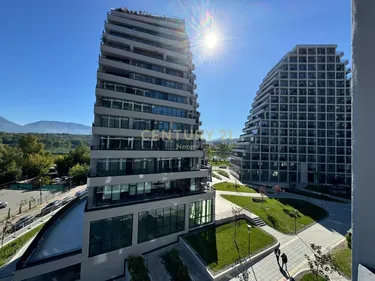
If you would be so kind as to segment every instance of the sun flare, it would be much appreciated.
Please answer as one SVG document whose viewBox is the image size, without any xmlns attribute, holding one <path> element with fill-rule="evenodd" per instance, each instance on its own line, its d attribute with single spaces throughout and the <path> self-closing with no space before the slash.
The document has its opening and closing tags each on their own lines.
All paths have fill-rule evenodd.
<svg viewBox="0 0 375 281">
<path fill-rule="evenodd" d="M 218 39 L 217 35 L 213 32 L 210 32 L 206 35 L 205 40 L 205 44 L 208 48 L 212 49 L 217 45 Z"/>
</svg>

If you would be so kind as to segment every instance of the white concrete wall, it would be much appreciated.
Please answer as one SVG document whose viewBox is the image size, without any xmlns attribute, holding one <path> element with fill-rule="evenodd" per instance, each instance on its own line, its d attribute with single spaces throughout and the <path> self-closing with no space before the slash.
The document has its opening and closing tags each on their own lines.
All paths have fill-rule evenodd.
<svg viewBox="0 0 375 281">
<path fill-rule="evenodd" d="M 375 133 L 374 126 L 375 92 L 374 82 L 375 76 L 374 70 L 375 60 L 375 0 L 352 0 L 352 83 L 353 107 L 352 126 L 353 130 L 352 193 L 352 224 L 353 228 L 352 253 L 353 261 L 352 265 L 353 271 L 352 276 L 352 280 L 358 280 L 358 267 L 360 263 L 373 271 L 375 268 L 375 245 L 374 241 L 375 235 L 375 226 L 373 216 L 375 212 L 375 207 L 374 168 L 375 154 L 374 145 Z"/>
<path fill-rule="evenodd" d="M 161 247 L 170 243 L 177 242 L 179 235 L 188 232 L 189 214 L 189 203 L 204 200 L 215 198 L 215 192 L 209 192 L 196 195 L 188 196 L 177 198 L 127 206 L 123 206 L 115 208 L 111 208 L 98 211 L 86 212 L 84 217 L 82 258 L 81 271 L 81 280 L 100 281 L 109 279 L 120 275 L 124 273 L 124 261 L 128 255 L 139 255 L 145 252 Z M 103 219 L 115 217 L 129 214 L 133 214 L 133 229 L 132 246 L 89 258 L 88 256 L 89 240 L 89 234 L 90 222 Z M 179 205 L 185 203 L 185 231 L 180 232 L 149 241 L 137 244 L 138 234 L 138 213 L 144 211 L 167 207 L 173 205 Z"/>
</svg>

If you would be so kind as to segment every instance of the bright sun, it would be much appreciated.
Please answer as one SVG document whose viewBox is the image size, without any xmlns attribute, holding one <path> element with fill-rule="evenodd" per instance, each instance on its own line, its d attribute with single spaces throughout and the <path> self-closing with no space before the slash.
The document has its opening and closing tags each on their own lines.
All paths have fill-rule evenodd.
<svg viewBox="0 0 375 281">
<path fill-rule="evenodd" d="M 211 32 L 207 34 L 205 38 L 205 44 L 208 48 L 212 49 L 216 46 L 218 39 L 216 34 L 212 32 Z"/>
</svg>

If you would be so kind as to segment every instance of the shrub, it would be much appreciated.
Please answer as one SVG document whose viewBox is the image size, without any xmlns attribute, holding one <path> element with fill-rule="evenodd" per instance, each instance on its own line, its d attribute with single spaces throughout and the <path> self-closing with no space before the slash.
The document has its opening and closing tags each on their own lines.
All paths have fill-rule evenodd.
<svg viewBox="0 0 375 281">
<path fill-rule="evenodd" d="M 127 262 L 128 260 L 128 269 L 131 275 L 131 281 L 150 281 L 149 272 L 148 268 L 145 265 L 144 258 L 140 256 L 129 256 Z"/>
<path fill-rule="evenodd" d="M 212 175 L 213 177 L 218 179 L 221 180 L 223 179 L 220 177 L 220 176 L 213 172 Z"/>
<path fill-rule="evenodd" d="M 218 170 L 217 173 L 228 178 L 229 178 L 229 174 L 227 172 L 220 170 Z"/>
<path fill-rule="evenodd" d="M 270 221 L 271 224 L 275 227 L 277 227 L 278 223 L 277 219 L 271 215 L 268 214 L 267 216 L 269 221 Z"/>
<path fill-rule="evenodd" d="M 164 266 L 166 271 L 168 272 L 171 278 L 171 281 L 191 281 L 187 266 L 183 264 L 178 252 L 176 249 L 172 249 L 171 251 L 162 253 L 160 257 Z"/>
<path fill-rule="evenodd" d="M 253 197 L 252 200 L 254 202 L 259 203 L 257 202 L 261 202 L 264 201 L 260 198 Z"/>
<path fill-rule="evenodd" d="M 347 245 L 349 249 L 350 248 L 351 250 L 352 242 L 352 238 L 351 234 L 347 233 L 345 236 L 347 241 Z"/>
</svg>

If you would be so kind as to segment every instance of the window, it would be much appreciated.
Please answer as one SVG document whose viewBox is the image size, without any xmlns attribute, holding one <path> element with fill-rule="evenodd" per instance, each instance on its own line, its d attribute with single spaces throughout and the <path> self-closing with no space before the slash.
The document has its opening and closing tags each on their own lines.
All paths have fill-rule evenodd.
<svg viewBox="0 0 375 281">
<path fill-rule="evenodd" d="M 208 200 L 207 200 L 190 203 L 189 214 L 189 228 L 193 228 L 202 225 L 206 224 L 211 223 L 213 218 L 212 215 L 212 207 L 213 209 L 212 199 Z"/>
<path fill-rule="evenodd" d="M 138 221 L 138 243 L 140 243 L 181 231 L 185 230 L 185 204 L 174 206 L 157 209 L 139 213 Z"/>
<path fill-rule="evenodd" d="M 132 244 L 132 231 L 133 215 L 126 215 L 102 220 L 94 221 L 90 223 L 89 254 L 89 258 L 90 257 L 131 246 Z"/>
</svg>

